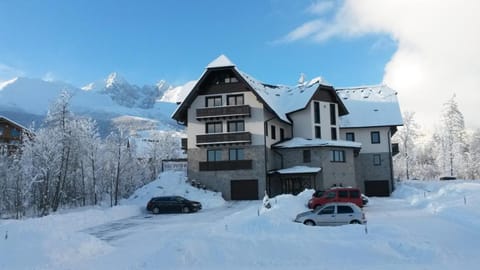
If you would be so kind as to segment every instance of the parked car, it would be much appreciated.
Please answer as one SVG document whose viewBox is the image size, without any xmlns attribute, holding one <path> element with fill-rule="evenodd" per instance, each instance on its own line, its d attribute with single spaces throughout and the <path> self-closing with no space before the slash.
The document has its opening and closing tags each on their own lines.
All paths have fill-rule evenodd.
<svg viewBox="0 0 480 270">
<path fill-rule="evenodd" d="M 309 200 L 307 205 L 310 209 L 314 209 L 317 207 L 325 205 L 326 203 L 335 202 L 350 202 L 355 204 L 359 207 L 363 207 L 363 203 L 360 190 L 358 188 L 348 187 L 335 187 L 327 190 L 319 197 L 313 197 Z"/>
<path fill-rule="evenodd" d="M 332 226 L 350 224 L 363 224 L 367 223 L 365 216 L 361 208 L 359 208 L 356 204 L 350 203 L 338 202 L 333 203 L 328 203 L 324 205 L 313 210 L 301 213 L 296 216 L 295 221 L 306 225 L 315 226 Z"/>
<path fill-rule="evenodd" d="M 155 197 L 151 198 L 146 207 L 147 210 L 155 214 L 164 213 L 185 213 L 196 212 L 203 208 L 202 207 L 201 203 L 196 201 L 192 201 L 180 196 L 164 196 L 162 197 Z"/>
</svg>

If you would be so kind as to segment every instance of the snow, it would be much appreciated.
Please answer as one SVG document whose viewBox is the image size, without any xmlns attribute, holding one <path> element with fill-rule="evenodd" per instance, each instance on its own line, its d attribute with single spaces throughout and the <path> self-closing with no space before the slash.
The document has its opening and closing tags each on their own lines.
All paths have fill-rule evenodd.
<svg viewBox="0 0 480 270">
<path fill-rule="evenodd" d="M 0 221 L 0 269 L 215 269 L 421 269 L 477 269 L 480 259 L 477 255 L 480 223 L 480 182 L 460 180 L 452 181 L 408 181 L 397 183 L 397 189 L 390 198 L 371 198 L 364 210 L 368 221 L 367 226 L 353 225 L 334 227 L 309 227 L 291 221 L 297 214 L 307 210 L 305 204 L 314 191 L 309 189 L 297 195 L 281 195 L 269 200 L 272 207 L 268 209 L 262 208 L 262 201 L 225 202 L 219 194 L 191 187 L 185 180 L 184 174 L 177 172 L 165 172 L 155 181 L 136 191 L 132 197 L 122 201 L 120 206 L 110 208 L 94 207 L 67 211 L 41 218 Z M 150 197 L 175 193 L 202 202 L 204 207 L 199 213 L 181 214 L 151 215 L 143 210 Z"/>
<path fill-rule="evenodd" d="M 208 67 L 206 68 L 213 68 L 224 67 L 228 67 L 235 66 L 231 60 L 229 58 L 222 54 L 206 66 Z"/>
<path fill-rule="evenodd" d="M 188 82 L 183 85 L 179 86 L 166 90 L 160 101 L 177 103 L 178 102 L 182 102 L 187 96 L 197 83 L 197 82 L 198 81 L 194 80 Z"/>
<path fill-rule="evenodd" d="M 325 147 L 329 146 L 334 147 L 347 147 L 360 148 L 362 143 L 340 140 L 336 140 L 314 139 L 307 139 L 299 137 L 296 137 L 274 145 L 275 148 L 289 148 L 312 147 Z"/>
<path fill-rule="evenodd" d="M 301 166 L 295 166 L 293 167 L 271 171 L 270 173 L 288 174 L 307 173 L 317 173 L 321 171 L 321 168 L 317 167 Z"/>
<path fill-rule="evenodd" d="M 14 83 L 18 80 L 18 77 L 16 77 L 12 79 L 6 81 L 0 82 L 0 91 L 4 89 L 7 86 Z"/>
<path fill-rule="evenodd" d="M 340 118 L 340 126 L 343 128 L 368 127 L 383 126 L 399 126 L 403 125 L 403 120 L 397 98 L 397 92 L 385 85 L 378 85 L 374 86 L 366 86 L 347 88 L 342 88 L 336 89 L 337 93 L 340 97 L 350 113 Z"/>
</svg>

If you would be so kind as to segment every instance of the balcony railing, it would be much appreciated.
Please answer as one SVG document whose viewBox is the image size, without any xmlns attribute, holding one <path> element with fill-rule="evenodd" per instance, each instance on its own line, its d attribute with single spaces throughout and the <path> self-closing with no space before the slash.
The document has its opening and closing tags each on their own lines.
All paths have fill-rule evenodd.
<svg viewBox="0 0 480 270">
<path fill-rule="evenodd" d="M 231 170 L 243 170 L 252 169 L 252 160 L 230 160 L 228 161 L 215 161 L 203 162 L 199 162 L 199 170 L 202 171 L 210 171 Z"/>
<path fill-rule="evenodd" d="M 236 132 L 232 133 L 222 133 L 208 134 L 196 135 L 196 145 L 199 146 L 205 145 L 222 144 L 251 144 L 251 132 Z"/>
<path fill-rule="evenodd" d="M 397 143 L 392 143 L 392 156 L 394 156 L 398 154 L 399 154 L 399 144 Z"/>
<path fill-rule="evenodd" d="M 230 117 L 249 117 L 250 115 L 251 110 L 249 105 L 240 105 L 236 106 L 226 106 L 214 107 L 198 108 L 196 111 L 196 117 L 198 120 L 203 119 L 213 118 Z"/>
</svg>

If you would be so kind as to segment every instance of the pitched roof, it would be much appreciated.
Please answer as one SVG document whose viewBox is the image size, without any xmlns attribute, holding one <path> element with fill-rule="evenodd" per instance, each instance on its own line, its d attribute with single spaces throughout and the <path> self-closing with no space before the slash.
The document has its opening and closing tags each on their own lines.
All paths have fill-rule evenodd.
<svg viewBox="0 0 480 270">
<path fill-rule="evenodd" d="M 17 122 L 14 121 L 4 116 L 0 115 L 0 120 L 2 120 L 2 119 L 13 124 L 14 125 L 23 130 L 26 132 L 28 132 L 32 133 L 29 129 L 22 125 Z"/>
<path fill-rule="evenodd" d="M 367 86 L 343 88 L 336 89 L 336 91 L 348 109 L 350 113 L 340 117 L 340 128 L 346 128 L 368 127 L 389 126 L 399 126 L 403 125 L 403 121 L 397 97 L 397 92 L 385 85 L 376 85 L 372 86 Z"/>
<path fill-rule="evenodd" d="M 231 60 L 223 54 L 222 54 L 206 66 L 208 67 L 206 68 L 213 68 L 222 67 L 235 66 Z"/>
</svg>

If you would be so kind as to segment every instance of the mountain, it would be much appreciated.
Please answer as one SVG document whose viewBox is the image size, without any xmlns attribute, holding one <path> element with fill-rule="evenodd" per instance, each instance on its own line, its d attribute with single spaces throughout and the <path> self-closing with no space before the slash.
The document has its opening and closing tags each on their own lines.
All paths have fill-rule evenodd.
<svg viewBox="0 0 480 270">
<path fill-rule="evenodd" d="M 46 81 L 39 79 L 20 77 L 4 82 L 0 82 L 0 114 L 10 118 L 28 127 L 34 121 L 38 124 L 47 114 L 49 106 L 58 98 L 61 91 L 66 90 L 72 94 L 71 109 L 75 114 L 89 116 L 98 122 L 102 134 L 108 134 L 114 124 L 137 122 L 131 126 L 136 130 L 146 130 L 151 129 L 154 122 L 157 130 L 184 130 L 170 117 L 177 105 L 168 98 L 163 99 L 165 93 L 175 96 L 179 96 L 174 89 L 179 88 L 178 92 L 183 88 L 173 87 L 163 80 L 154 85 L 146 85 L 141 87 L 130 83 L 116 73 L 112 73 L 106 79 L 97 81 L 80 88 L 74 86 L 70 84 L 58 81 Z"/>
</svg>

